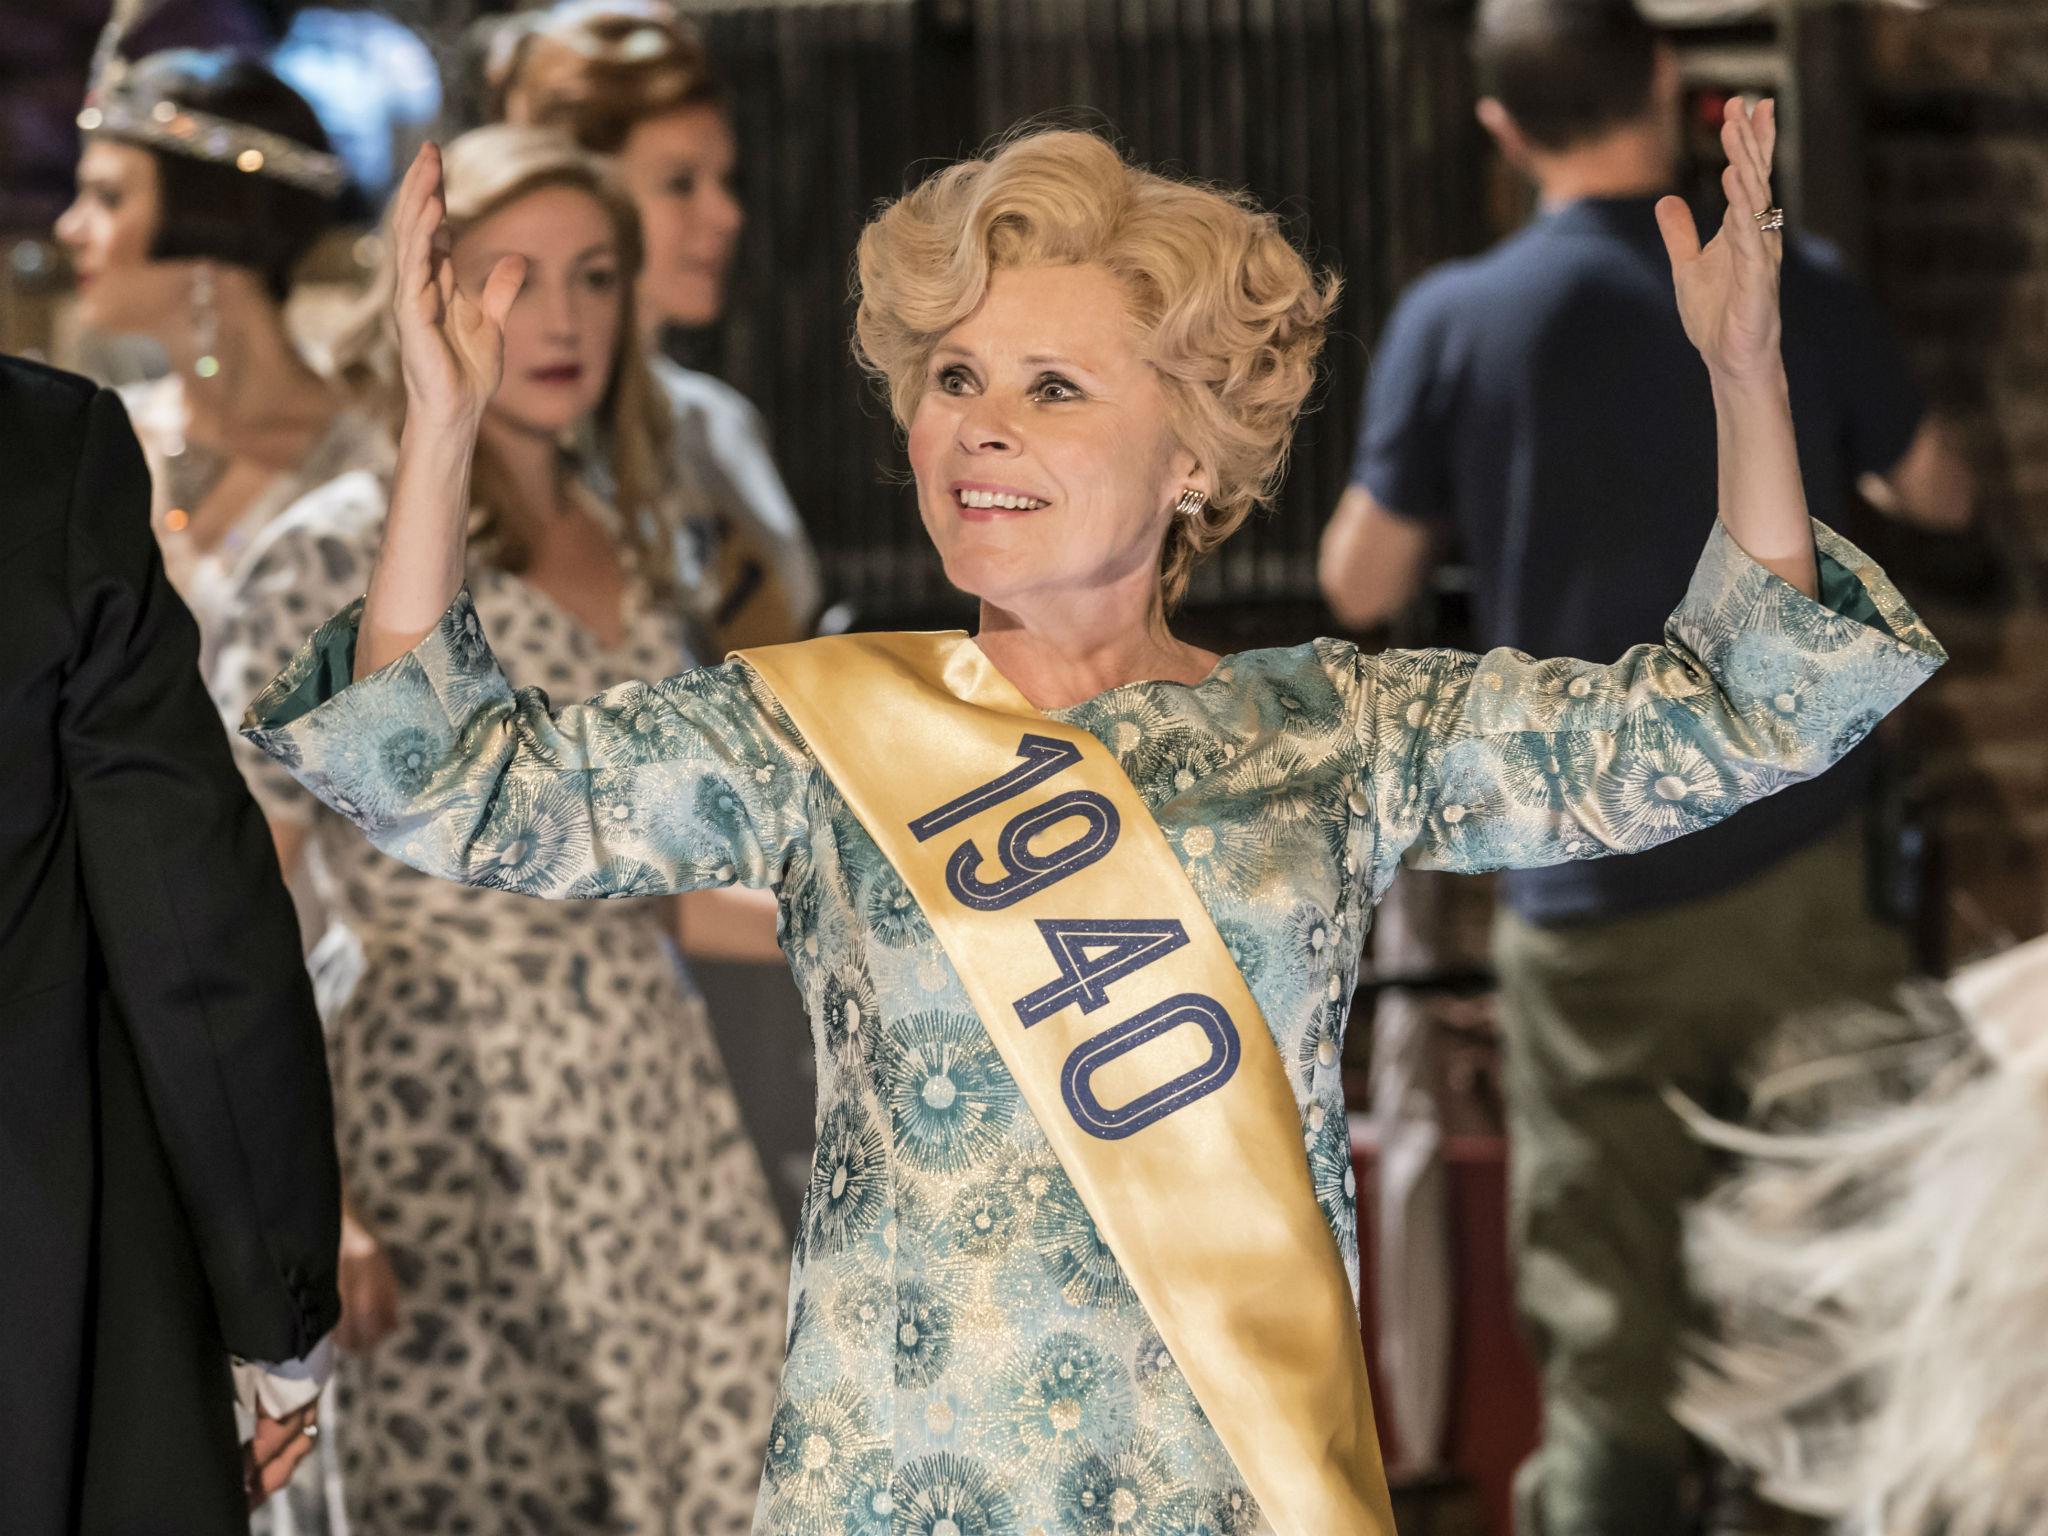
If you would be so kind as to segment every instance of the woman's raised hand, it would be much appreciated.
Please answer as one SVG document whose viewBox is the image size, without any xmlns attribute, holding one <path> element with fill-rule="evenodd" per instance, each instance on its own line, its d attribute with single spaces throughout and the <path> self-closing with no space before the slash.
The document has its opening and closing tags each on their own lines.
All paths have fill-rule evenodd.
<svg viewBox="0 0 2048 1536">
<path fill-rule="evenodd" d="M 1771 375 L 1780 367 L 1778 282 L 1783 250 L 1783 234 L 1764 231 L 1755 215 L 1771 207 L 1770 170 L 1776 135 L 1774 103 L 1737 97 L 1728 102 L 1721 137 L 1729 162 L 1722 179 L 1728 205 L 1721 228 L 1702 250 L 1691 213 L 1681 198 L 1665 197 L 1655 211 L 1673 268 L 1681 317 L 1688 336 L 1716 376 L 1732 381 Z"/>
<path fill-rule="evenodd" d="M 526 276 L 524 259 L 510 255 L 498 259 L 478 294 L 467 294 L 457 285 L 446 231 L 440 149 L 430 141 L 419 150 L 394 199 L 392 224 L 397 280 L 393 303 L 409 417 L 438 425 L 474 425 L 499 385 L 503 363 L 503 324 Z"/>
</svg>

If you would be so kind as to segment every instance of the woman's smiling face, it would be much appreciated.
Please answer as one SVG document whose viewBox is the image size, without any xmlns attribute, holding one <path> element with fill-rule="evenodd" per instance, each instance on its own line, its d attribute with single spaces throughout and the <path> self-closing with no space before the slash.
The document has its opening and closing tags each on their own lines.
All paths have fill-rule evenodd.
<svg viewBox="0 0 2048 1536">
<path fill-rule="evenodd" d="M 985 301 L 936 345 L 908 434 L 922 520 L 955 587 L 1009 611 L 1154 578 L 1173 504 L 1183 489 L 1208 486 L 1172 428 L 1165 386 L 1143 355 L 1119 280 L 1099 265 L 1010 267 L 993 272 Z"/>
</svg>

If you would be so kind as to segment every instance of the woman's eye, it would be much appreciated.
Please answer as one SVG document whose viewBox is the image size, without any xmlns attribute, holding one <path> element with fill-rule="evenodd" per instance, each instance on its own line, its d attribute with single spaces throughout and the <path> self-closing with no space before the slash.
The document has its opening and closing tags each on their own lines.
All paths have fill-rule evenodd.
<svg viewBox="0 0 2048 1536">
<path fill-rule="evenodd" d="M 611 270 L 593 270 L 585 274 L 586 285 L 594 292 L 611 292 L 617 284 L 617 273 Z"/>
<path fill-rule="evenodd" d="M 684 172 L 672 176 L 667 185 L 667 191 L 672 195 L 686 199 L 695 196 L 698 186 L 698 178 L 695 172 Z"/>
<path fill-rule="evenodd" d="M 956 364 L 942 369 L 937 376 L 937 383 L 942 391 L 949 394 L 959 394 L 965 392 L 972 387 L 972 377 L 965 368 Z"/>
<path fill-rule="evenodd" d="M 1069 381 L 1056 375 L 1047 375 L 1041 377 L 1034 387 L 1034 392 L 1038 398 L 1056 403 L 1081 399 L 1081 391 Z"/>
</svg>

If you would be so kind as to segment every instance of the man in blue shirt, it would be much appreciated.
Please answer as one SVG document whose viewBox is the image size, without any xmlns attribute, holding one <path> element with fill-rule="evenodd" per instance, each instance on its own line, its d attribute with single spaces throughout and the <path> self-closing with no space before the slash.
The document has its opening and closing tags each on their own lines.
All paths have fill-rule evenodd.
<svg viewBox="0 0 2048 1536">
<path fill-rule="evenodd" d="M 1456 540 L 1472 565 L 1478 642 L 1605 661 L 1660 635 L 1716 518 L 1715 426 L 1709 381 L 1682 329 L 1653 205 L 1676 184 L 1681 94 L 1675 57 L 1624 0 L 1484 0 L 1475 39 L 1483 125 L 1541 193 L 1532 223 L 1487 253 L 1434 270 L 1402 297 L 1380 340 L 1352 484 L 1324 536 L 1321 583 L 1334 613 L 1361 629 L 1388 619 L 1415 597 L 1441 541 Z M 1710 1164 L 1663 1098 L 1667 1085 L 1723 1110 L 1734 1107 L 1742 1063 L 1781 1020 L 1835 999 L 1885 1000 L 1909 964 L 1900 934 L 1870 913 L 1862 820 L 1873 761 L 1867 746 L 1822 778 L 1790 787 L 1715 828 L 1645 854 L 1507 874 L 1495 942 L 1502 989 L 1519 1305 L 1544 1374 L 1544 1441 L 1517 1488 L 1522 1536 L 1661 1536 L 1684 1529 L 1691 1447 L 1666 1407 L 1687 1322 L 1680 1230 L 1683 1205 L 1702 1190 Z M 1790 238 L 1782 273 L 1783 346 L 1809 506 L 1821 522 L 1839 523 L 1859 480 L 1879 504 L 1925 527 L 1959 528 L 1970 518 L 1970 479 L 1944 428 L 1926 416 L 1897 346 L 1865 295 L 1816 242 Z"/>
</svg>

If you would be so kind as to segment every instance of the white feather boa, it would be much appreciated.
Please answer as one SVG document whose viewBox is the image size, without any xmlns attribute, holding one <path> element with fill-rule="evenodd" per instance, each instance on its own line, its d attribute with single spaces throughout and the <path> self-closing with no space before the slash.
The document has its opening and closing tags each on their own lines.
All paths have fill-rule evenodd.
<svg viewBox="0 0 2048 1536">
<path fill-rule="evenodd" d="M 1759 1478 L 1763 1493 L 1788 1507 L 1835 1519 L 1862 1536 L 2048 1536 L 2048 938 L 1960 974 L 1946 992 L 1978 1046 L 1945 1065 L 1912 1101 L 1865 1112 L 1808 1134 L 1755 1133 L 1692 1117 L 1710 1140 L 1746 1156 L 1745 1168 L 1690 1215 L 1691 1271 L 1716 1323 L 1715 1338 L 1698 1346 L 1676 1404 L 1681 1421 Z"/>
</svg>

